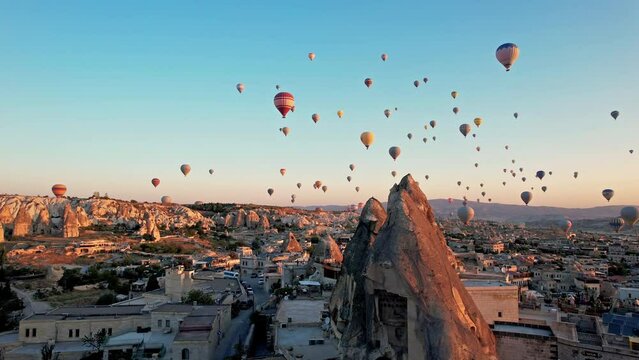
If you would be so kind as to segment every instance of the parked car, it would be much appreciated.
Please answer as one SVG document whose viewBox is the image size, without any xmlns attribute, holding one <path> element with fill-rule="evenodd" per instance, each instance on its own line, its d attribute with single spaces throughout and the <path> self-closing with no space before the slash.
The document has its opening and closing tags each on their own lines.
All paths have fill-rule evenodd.
<svg viewBox="0 0 639 360">
<path fill-rule="evenodd" d="M 256 278 L 259 276 L 255 273 L 252 273 L 250 277 L 252 278 Z"/>
<path fill-rule="evenodd" d="M 258 285 L 263 285 L 264 284 L 264 280 L 262 279 L 261 278 L 258 282 Z"/>
</svg>

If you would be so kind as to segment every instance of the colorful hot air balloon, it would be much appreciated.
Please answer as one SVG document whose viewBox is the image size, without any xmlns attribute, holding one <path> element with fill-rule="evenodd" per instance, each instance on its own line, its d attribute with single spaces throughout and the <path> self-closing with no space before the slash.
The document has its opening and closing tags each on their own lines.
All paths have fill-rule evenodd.
<svg viewBox="0 0 639 360">
<path fill-rule="evenodd" d="M 185 175 L 183 176 L 187 176 L 190 172 L 191 170 L 191 166 L 188 164 L 183 164 L 182 166 L 181 164 L 180 171 Z"/>
<path fill-rule="evenodd" d="M 363 143 L 367 150 L 370 146 L 371 146 L 375 139 L 375 136 L 373 132 L 368 131 L 361 133 L 360 138 L 361 142 Z"/>
<path fill-rule="evenodd" d="M 349 167 L 349 168 L 352 172 L 353 170 L 354 172 L 355 166 L 354 164 L 350 164 Z"/>
<path fill-rule="evenodd" d="M 457 113 L 461 110 L 457 107 L 454 107 L 452 111 L 453 111 L 454 114 L 459 114 Z"/>
<path fill-rule="evenodd" d="M 281 131 L 282 131 L 282 132 L 286 137 L 289 134 L 290 130 L 291 129 L 287 127 L 283 127 Z"/>
<path fill-rule="evenodd" d="M 274 98 L 274 104 L 277 109 L 281 114 L 284 119 L 287 113 L 293 109 L 295 104 L 294 101 L 294 97 L 291 93 L 285 92 L 281 92 L 276 94 Z"/>
<path fill-rule="evenodd" d="M 519 50 L 516 44 L 512 43 L 506 43 L 499 46 L 496 51 L 496 57 L 499 62 L 506 68 L 506 71 L 510 71 L 511 66 L 515 63 L 519 55 Z"/>
<path fill-rule="evenodd" d="M 389 148 L 389 155 L 394 159 L 392 160 L 396 160 L 399 155 L 401 154 L 401 150 L 400 147 L 396 146 L 393 146 Z"/>
<path fill-rule="evenodd" d="M 611 115 L 615 121 L 617 119 L 620 113 L 618 112 L 620 111 L 615 111 L 617 110 L 613 111 L 612 110 Z"/>
<path fill-rule="evenodd" d="M 470 222 L 474 217 L 475 212 L 473 211 L 475 210 L 470 207 L 465 205 L 465 206 L 460 207 L 457 212 L 457 215 L 464 225 L 469 225 Z"/>
<path fill-rule="evenodd" d="M 419 87 L 420 84 L 419 80 L 415 80 L 413 83 L 416 88 Z"/>
<path fill-rule="evenodd" d="M 436 124 L 436 121 L 435 120 L 431 120 L 429 123 L 432 128 L 435 128 Z"/>
<path fill-rule="evenodd" d="M 155 187 L 157 187 L 160 183 L 160 179 L 156 178 L 153 178 L 151 181 L 152 185 Z"/>
<path fill-rule="evenodd" d="M 63 184 L 54 184 L 51 189 L 53 194 L 57 197 L 55 198 L 63 198 L 67 190 L 67 187 Z"/>
<path fill-rule="evenodd" d="M 610 220 L 609 224 L 613 229 L 615 232 L 619 232 L 624 225 L 625 223 L 624 219 L 620 217 L 618 217 Z"/>
<path fill-rule="evenodd" d="M 314 123 L 317 123 L 320 119 L 320 115 L 316 113 L 312 114 L 312 119 Z"/>
<path fill-rule="evenodd" d="M 325 185 L 321 187 L 322 190 L 325 194 L 327 191 L 328 187 Z"/>
<path fill-rule="evenodd" d="M 209 169 L 209 174 L 211 174 L 211 176 L 214 172 L 214 170 L 213 169 Z"/>
<path fill-rule="evenodd" d="M 347 181 L 350 182 L 351 182 L 352 178 L 351 176 L 347 176 Z"/>
<path fill-rule="evenodd" d="M 338 110 L 337 113 L 338 117 L 341 118 L 343 117 L 344 113 L 344 111 L 340 110 Z"/>
<path fill-rule="evenodd" d="M 456 91 L 452 91 L 451 94 L 452 98 L 455 99 L 456 99 L 456 98 L 458 94 L 458 92 Z"/>
<path fill-rule="evenodd" d="M 309 60 L 313 61 L 314 60 L 316 56 L 315 53 L 311 52 L 308 55 Z"/>
<path fill-rule="evenodd" d="M 545 192 L 547 191 L 547 186 L 542 186 L 541 189 L 544 193 Z"/>
<path fill-rule="evenodd" d="M 527 205 L 532 200 L 533 194 L 529 191 L 523 191 L 520 196 L 523 202 Z"/>
<path fill-rule="evenodd" d="M 366 78 L 364 81 L 365 85 L 369 88 L 372 86 L 373 82 L 374 81 L 370 78 Z"/>
<path fill-rule="evenodd" d="M 395 176 L 396 178 L 397 172 L 393 170 L 392 172 L 391 170 L 391 174 L 394 178 Z"/>
<path fill-rule="evenodd" d="M 384 54 L 381 54 L 381 58 L 384 62 L 385 61 L 388 59 L 388 55 L 386 53 L 382 53 Z"/>
<path fill-rule="evenodd" d="M 384 115 L 388 118 L 390 117 L 391 113 L 392 112 L 388 109 L 385 109 L 384 111 Z"/>
<path fill-rule="evenodd" d="M 639 209 L 633 206 L 629 206 L 621 209 L 620 214 L 624 221 L 629 227 L 633 227 L 639 218 Z"/>
<path fill-rule="evenodd" d="M 609 202 L 614 195 L 614 190 L 612 189 L 604 189 L 602 192 L 603 197 Z"/>
<path fill-rule="evenodd" d="M 240 83 L 239 82 L 236 86 L 237 91 L 240 93 L 242 93 L 243 92 L 245 87 L 244 88 L 244 84 Z"/>
<path fill-rule="evenodd" d="M 301 190 L 302 184 L 302 183 L 298 183 L 296 184 L 299 190 L 300 188 Z"/>
<path fill-rule="evenodd" d="M 482 124 L 483 120 L 482 118 L 478 117 L 477 116 L 474 120 L 474 124 L 478 127 Z"/>
<path fill-rule="evenodd" d="M 279 171 L 282 176 L 284 176 L 286 174 L 286 170 L 285 168 L 281 168 Z"/>
<path fill-rule="evenodd" d="M 318 189 L 322 186 L 322 182 L 318 180 L 316 182 L 315 180 L 314 186 L 317 190 Z"/>
<path fill-rule="evenodd" d="M 161 199 L 161 203 L 164 205 L 168 205 L 172 203 L 173 203 L 172 198 L 169 196 L 162 196 Z"/>
<path fill-rule="evenodd" d="M 568 219 L 562 219 L 557 222 L 557 226 L 567 235 L 573 225 L 572 221 Z"/>
<path fill-rule="evenodd" d="M 471 126 L 468 124 L 463 124 L 459 126 L 459 129 L 460 133 L 466 137 L 470 132 L 471 130 Z"/>
<path fill-rule="evenodd" d="M 536 177 L 540 179 L 540 180 L 544 180 L 543 179 L 545 175 L 545 172 L 541 170 L 540 170 L 536 172 Z"/>
</svg>

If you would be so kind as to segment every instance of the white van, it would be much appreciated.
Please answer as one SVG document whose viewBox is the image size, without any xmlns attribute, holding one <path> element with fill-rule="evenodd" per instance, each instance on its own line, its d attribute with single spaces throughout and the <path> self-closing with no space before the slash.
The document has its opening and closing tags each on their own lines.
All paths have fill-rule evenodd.
<svg viewBox="0 0 639 360">
<path fill-rule="evenodd" d="M 239 278 L 240 276 L 241 275 L 237 272 L 229 271 L 225 271 L 223 272 L 224 278 Z"/>
</svg>

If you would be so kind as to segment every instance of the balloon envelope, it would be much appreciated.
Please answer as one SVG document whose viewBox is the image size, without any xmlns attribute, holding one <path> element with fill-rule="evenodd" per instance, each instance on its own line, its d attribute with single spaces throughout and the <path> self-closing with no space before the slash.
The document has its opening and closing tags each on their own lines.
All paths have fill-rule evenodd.
<svg viewBox="0 0 639 360">
<path fill-rule="evenodd" d="M 291 93 L 285 92 L 281 92 L 276 94 L 274 98 L 274 104 L 277 109 L 281 114 L 284 119 L 290 110 L 291 111 L 295 104 L 294 97 Z"/>
<path fill-rule="evenodd" d="M 620 214 L 624 221 L 629 227 L 633 227 L 639 218 L 639 209 L 636 209 L 638 208 L 633 206 L 629 206 L 621 209 Z"/>
<path fill-rule="evenodd" d="M 389 155 L 394 159 L 392 160 L 396 160 L 399 155 L 401 154 L 401 150 L 400 147 L 396 146 L 394 146 L 389 148 Z"/>
<path fill-rule="evenodd" d="M 157 187 L 160 183 L 160 179 L 156 178 L 153 178 L 151 181 L 152 185 L 155 187 Z"/>
<path fill-rule="evenodd" d="M 366 131 L 368 132 L 364 132 L 360 135 L 360 139 L 366 148 L 367 149 L 371 146 L 375 139 L 375 136 L 373 132 Z"/>
<path fill-rule="evenodd" d="M 274 194 L 274 189 L 270 188 L 269 189 L 268 187 L 267 192 L 269 195 L 270 196 L 272 196 L 273 192 Z"/>
<path fill-rule="evenodd" d="M 496 57 L 499 62 L 506 68 L 506 71 L 510 71 L 511 67 L 517 60 L 519 55 L 519 50 L 516 44 L 512 43 L 506 43 L 499 46 L 496 51 Z"/>
<path fill-rule="evenodd" d="M 468 225 L 472 219 L 473 219 L 475 214 L 474 209 L 468 206 L 463 206 L 458 209 L 457 214 L 460 220 L 466 225 Z"/>
<path fill-rule="evenodd" d="M 471 130 L 471 126 L 468 124 L 463 124 L 459 126 L 459 130 L 465 137 L 469 134 Z"/>
<path fill-rule="evenodd" d="M 373 82 L 374 81 L 370 78 L 366 78 L 364 81 L 365 85 L 369 88 L 372 86 Z"/>
<path fill-rule="evenodd" d="M 604 189 L 602 192 L 603 197 L 608 201 L 612 200 L 611 199 L 614 195 L 614 190 L 612 189 Z"/>
<path fill-rule="evenodd" d="M 162 196 L 161 198 L 161 202 L 163 205 L 167 205 L 172 203 L 173 202 L 171 197 L 169 196 Z"/>
<path fill-rule="evenodd" d="M 531 192 L 529 191 L 523 191 L 520 196 L 523 202 L 527 205 L 531 201 L 533 196 Z"/>
<path fill-rule="evenodd" d="M 188 164 L 183 164 L 182 166 L 181 164 L 180 171 L 185 175 L 183 176 L 187 176 L 190 172 L 191 170 L 191 166 Z"/>
<path fill-rule="evenodd" d="M 617 110 L 611 112 L 611 116 L 616 120 L 618 117 L 620 113 L 618 112 L 620 111 L 615 111 Z"/>
<path fill-rule="evenodd" d="M 55 184 L 56 185 L 53 185 L 51 191 L 52 189 L 53 194 L 58 198 L 63 198 L 67 190 L 67 187 L 63 184 Z"/>
</svg>

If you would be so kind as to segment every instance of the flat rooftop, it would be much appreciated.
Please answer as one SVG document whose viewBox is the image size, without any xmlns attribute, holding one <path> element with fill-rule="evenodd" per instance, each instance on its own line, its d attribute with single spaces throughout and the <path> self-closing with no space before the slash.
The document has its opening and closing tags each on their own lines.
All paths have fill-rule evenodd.
<svg viewBox="0 0 639 360">
<path fill-rule="evenodd" d="M 549 329 L 519 325 L 515 324 L 495 324 L 493 328 L 494 331 L 530 335 L 549 337 L 553 337 L 553 332 Z"/>
<path fill-rule="evenodd" d="M 325 300 L 283 300 L 280 304 L 276 316 L 276 320 L 281 323 L 299 324 L 320 323 L 322 314 L 324 310 Z M 292 321 L 288 321 L 289 317 Z"/>
<path fill-rule="evenodd" d="M 486 280 L 466 279 L 462 279 L 462 281 L 463 285 L 467 288 L 488 287 L 516 287 L 515 285 L 509 284 L 501 281 L 491 280 Z"/>
<path fill-rule="evenodd" d="M 318 326 L 314 327 L 304 327 L 282 328 L 277 328 L 277 346 L 281 349 L 288 352 L 290 347 L 294 348 L 290 353 L 296 355 L 303 354 L 305 359 L 331 359 L 340 357 L 340 353 L 334 339 L 328 339 L 324 338 L 324 331 Z M 309 340 L 322 339 L 326 342 L 323 344 L 309 345 Z"/>
</svg>

